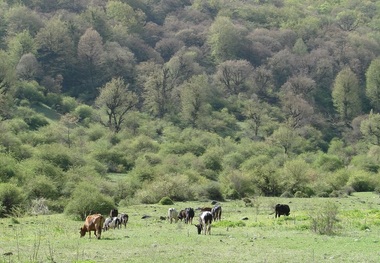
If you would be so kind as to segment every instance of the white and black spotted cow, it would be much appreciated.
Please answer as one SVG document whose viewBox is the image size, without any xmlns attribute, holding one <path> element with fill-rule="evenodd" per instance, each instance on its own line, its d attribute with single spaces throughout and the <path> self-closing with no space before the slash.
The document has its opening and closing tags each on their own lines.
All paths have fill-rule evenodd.
<svg viewBox="0 0 380 263">
<path fill-rule="evenodd" d="M 199 234 L 201 234 L 203 229 L 205 235 L 208 234 L 210 235 L 211 233 L 211 226 L 213 218 L 212 213 L 209 211 L 204 211 L 199 217 L 199 224 L 195 225 L 197 227 L 198 233 Z"/>
</svg>

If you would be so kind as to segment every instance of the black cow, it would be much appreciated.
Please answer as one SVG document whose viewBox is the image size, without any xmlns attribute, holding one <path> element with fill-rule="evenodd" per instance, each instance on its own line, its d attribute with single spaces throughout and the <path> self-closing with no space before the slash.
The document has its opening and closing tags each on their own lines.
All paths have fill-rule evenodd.
<svg viewBox="0 0 380 263">
<path fill-rule="evenodd" d="M 218 221 L 218 220 L 220 221 L 221 220 L 222 208 L 220 205 L 217 205 L 213 207 L 211 211 L 214 221 Z"/>
<path fill-rule="evenodd" d="M 195 213 L 193 208 L 186 208 L 185 211 L 186 216 L 185 221 L 185 223 L 190 224 L 192 224 L 192 221 L 194 217 Z"/>
<path fill-rule="evenodd" d="M 204 211 L 199 217 L 199 224 L 195 225 L 196 229 L 197 227 L 198 234 L 202 234 L 201 233 L 203 229 L 205 235 L 208 234 L 210 235 L 211 233 L 211 225 L 213 220 L 211 212 L 207 211 Z"/>
<path fill-rule="evenodd" d="M 118 216 L 118 210 L 116 209 L 112 209 L 110 212 L 109 217 L 113 218 Z"/>
<path fill-rule="evenodd" d="M 124 213 L 120 213 L 118 217 L 120 221 L 120 224 L 125 226 L 126 229 L 126 225 L 128 222 L 129 217 L 128 214 Z"/>
<path fill-rule="evenodd" d="M 288 205 L 284 204 L 277 204 L 275 207 L 275 218 L 280 217 L 282 215 L 284 215 L 289 216 L 290 212 L 290 207 Z"/>
</svg>

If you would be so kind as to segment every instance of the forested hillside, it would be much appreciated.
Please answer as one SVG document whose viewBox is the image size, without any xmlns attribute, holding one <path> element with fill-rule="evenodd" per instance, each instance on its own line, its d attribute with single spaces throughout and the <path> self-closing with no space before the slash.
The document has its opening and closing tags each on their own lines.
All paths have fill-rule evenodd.
<svg viewBox="0 0 380 263">
<path fill-rule="evenodd" d="M 338 196 L 357 191 L 380 191 L 379 161 L 380 157 L 380 1 L 371 0 L 254 0 L 250 1 L 206 0 L 0 0 L 0 205 L 0 216 L 15 213 L 63 212 L 82 215 L 92 209 L 106 210 L 117 204 L 154 203 L 167 196 L 174 200 L 236 199 L 254 195 L 311 197 L 316 196 Z"/>
</svg>

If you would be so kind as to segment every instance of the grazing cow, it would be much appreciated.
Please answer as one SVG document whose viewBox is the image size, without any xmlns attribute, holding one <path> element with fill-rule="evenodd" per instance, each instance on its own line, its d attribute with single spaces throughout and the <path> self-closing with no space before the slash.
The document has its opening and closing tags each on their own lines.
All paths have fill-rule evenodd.
<svg viewBox="0 0 380 263">
<path fill-rule="evenodd" d="M 176 209 L 174 208 L 169 208 L 168 211 L 168 219 L 170 222 L 171 223 L 172 223 L 174 219 L 175 222 L 176 224 L 179 218 L 178 217 L 178 213 Z"/>
<path fill-rule="evenodd" d="M 120 223 L 121 225 L 120 219 L 118 217 L 114 217 L 112 218 L 107 218 L 104 223 L 103 225 L 103 229 L 106 231 L 110 229 L 111 228 L 115 229 L 116 228 L 120 228 Z"/>
<path fill-rule="evenodd" d="M 180 212 L 178 214 L 178 219 L 182 221 L 184 218 L 186 224 L 186 211 L 184 210 L 180 210 Z"/>
<path fill-rule="evenodd" d="M 201 233 L 203 229 L 205 235 L 208 234 L 210 235 L 211 233 L 211 225 L 213 218 L 212 213 L 208 211 L 204 211 L 199 217 L 199 224 L 195 225 L 197 227 L 198 233 L 198 234 L 202 234 Z"/>
<path fill-rule="evenodd" d="M 120 225 L 124 225 L 126 229 L 126 225 L 128 222 L 129 218 L 128 214 L 124 213 L 120 213 L 118 217 L 120 221 Z"/>
<path fill-rule="evenodd" d="M 220 205 L 217 205 L 213 207 L 211 211 L 214 221 L 219 221 L 221 220 L 222 208 Z"/>
<path fill-rule="evenodd" d="M 280 217 L 282 215 L 290 216 L 289 215 L 290 213 L 290 209 L 288 205 L 284 204 L 277 204 L 275 207 L 275 218 Z"/>
<path fill-rule="evenodd" d="M 195 213 L 193 208 L 186 208 L 185 211 L 185 215 L 186 215 L 185 219 L 185 223 L 190 224 L 192 224 L 192 221 L 194 217 Z"/>
<path fill-rule="evenodd" d="M 110 212 L 109 217 L 113 218 L 118 216 L 118 210 L 116 209 L 112 209 Z"/>
<path fill-rule="evenodd" d="M 85 221 L 84 226 L 80 228 L 80 237 L 86 236 L 85 235 L 87 231 L 89 234 L 89 238 L 91 238 L 91 231 L 94 231 L 94 235 L 99 239 L 101 238 L 101 234 L 102 228 L 103 225 L 105 220 L 103 216 L 100 214 L 94 214 L 86 217 Z"/>
</svg>

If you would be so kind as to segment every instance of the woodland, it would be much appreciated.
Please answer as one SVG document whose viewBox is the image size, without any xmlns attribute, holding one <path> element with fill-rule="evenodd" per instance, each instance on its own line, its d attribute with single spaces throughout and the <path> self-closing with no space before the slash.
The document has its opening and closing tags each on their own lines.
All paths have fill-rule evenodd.
<svg viewBox="0 0 380 263">
<path fill-rule="evenodd" d="M 65 213 L 82 217 L 93 209 L 108 212 L 110 207 L 120 205 L 157 203 L 163 198 L 179 201 L 224 200 L 260 196 L 313 197 L 333 197 L 349 195 L 353 192 L 380 191 L 380 1 L 370 0 L 111 0 L 0 0 L 0 217 L 14 214 Z"/>
</svg>

